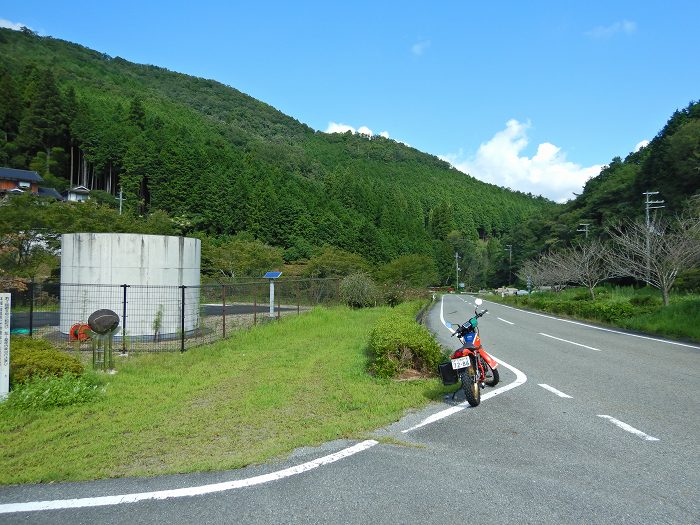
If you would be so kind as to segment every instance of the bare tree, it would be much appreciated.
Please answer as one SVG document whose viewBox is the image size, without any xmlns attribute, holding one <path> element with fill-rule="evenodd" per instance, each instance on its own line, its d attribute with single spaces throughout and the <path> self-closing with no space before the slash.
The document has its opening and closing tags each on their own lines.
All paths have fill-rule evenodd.
<svg viewBox="0 0 700 525">
<path fill-rule="evenodd" d="M 619 268 L 611 262 L 611 249 L 600 240 L 596 239 L 590 241 L 577 243 L 574 247 L 559 251 L 551 257 L 552 264 L 558 267 L 559 273 L 568 281 L 586 287 L 591 295 L 591 299 L 595 300 L 595 286 L 608 279 L 621 276 L 622 274 Z"/>
<path fill-rule="evenodd" d="M 700 263 L 700 218 L 677 219 L 672 222 L 659 220 L 651 222 L 648 228 L 644 222 L 636 221 L 629 221 L 607 230 L 617 248 L 611 252 L 613 264 L 621 275 L 631 276 L 660 290 L 665 305 L 669 305 L 669 293 L 679 272 L 693 267 Z"/>
<path fill-rule="evenodd" d="M 543 278 L 541 274 L 540 267 L 537 260 L 529 259 L 524 262 L 516 274 L 521 281 L 526 282 L 530 279 L 530 283 L 534 289 L 542 285 Z"/>
<path fill-rule="evenodd" d="M 557 262 L 559 255 L 555 251 L 536 260 L 532 259 L 526 261 L 516 273 L 521 280 L 526 281 L 529 276 L 533 287 L 550 286 L 558 291 L 564 288 L 569 279 L 569 275 L 565 271 L 563 265 Z"/>
</svg>

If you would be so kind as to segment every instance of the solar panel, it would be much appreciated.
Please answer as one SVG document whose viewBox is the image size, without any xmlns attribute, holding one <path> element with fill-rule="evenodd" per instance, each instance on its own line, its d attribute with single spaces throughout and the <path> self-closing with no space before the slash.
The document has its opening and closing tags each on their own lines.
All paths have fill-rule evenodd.
<svg viewBox="0 0 700 525">
<path fill-rule="evenodd" d="M 280 277 L 282 273 L 281 271 L 268 271 L 264 276 L 264 278 L 271 279 L 276 279 Z"/>
</svg>

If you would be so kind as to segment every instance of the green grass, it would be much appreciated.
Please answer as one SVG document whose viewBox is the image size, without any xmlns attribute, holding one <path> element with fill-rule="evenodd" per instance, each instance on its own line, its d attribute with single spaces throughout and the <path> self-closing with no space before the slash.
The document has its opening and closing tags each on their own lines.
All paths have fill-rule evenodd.
<svg viewBox="0 0 700 525">
<path fill-rule="evenodd" d="M 580 288 L 570 288 L 557 293 L 553 292 L 535 293 L 529 297 L 523 296 L 502 298 L 493 296 L 488 299 L 524 308 L 548 312 L 573 318 L 601 323 L 617 327 L 668 337 L 700 342 L 700 294 L 671 294 L 669 307 L 663 307 L 659 291 L 649 286 L 641 289 L 607 285 L 596 288 L 596 300 L 592 301 L 587 290 Z"/>
<path fill-rule="evenodd" d="M 239 468 L 286 455 L 299 446 L 310 446 L 338 438 L 357 438 L 399 419 L 408 408 L 423 406 L 446 392 L 438 379 L 401 382 L 375 379 L 367 374 L 367 337 L 376 320 L 388 310 L 384 308 L 358 310 L 318 308 L 303 316 L 292 317 L 236 334 L 233 338 L 181 354 L 146 354 L 117 361 L 118 374 L 103 377 L 104 394 L 91 403 L 41 410 L 18 410 L 0 404 L 0 484 L 77 480 Z"/>
<path fill-rule="evenodd" d="M 636 315 L 619 323 L 621 327 L 662 335 L 673 338 L 690 339 L 700 343 L 700 296 L 696 295 L 674 297 L 667 308 L 659 308 L 649 313 Z"/>
</svg>

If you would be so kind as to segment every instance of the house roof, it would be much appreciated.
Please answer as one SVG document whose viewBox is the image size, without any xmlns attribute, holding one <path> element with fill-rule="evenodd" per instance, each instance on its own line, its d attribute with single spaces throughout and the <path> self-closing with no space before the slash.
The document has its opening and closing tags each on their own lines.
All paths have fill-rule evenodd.
<svg viewBox="0 0 700 525">
<path fill-rule="evenodd" d="M 67 193 L 84 194 L 89 194 L 90 190 L 84 186 L 80 185 L 81 186 L 76 186 L 68 190 Z"/>
<path fill-rule="evenodd" d="M 34 182 L 40 183 L 43 182 L 43 178 L 37 173 L 38 172 L 4 167 L 0 167 L 0 179 L 19 181 Z"/>
<path fill-rule="evenodd" d="M 53 188 L 43 187 L 38 187 L 38 195 L 41 197 L 50 197 L 54 198 L 58 200 L 65 200 L 62 196 L 57 190 Z"/>
</svg>

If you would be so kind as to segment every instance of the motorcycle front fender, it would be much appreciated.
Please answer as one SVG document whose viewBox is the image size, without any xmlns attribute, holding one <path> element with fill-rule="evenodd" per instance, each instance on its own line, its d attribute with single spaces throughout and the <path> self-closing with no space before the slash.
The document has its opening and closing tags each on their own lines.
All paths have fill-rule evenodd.
<svg viewBox="0 0 700 525">
<path fill-rule="evenodd" d="M 492 369 L 494 369 L 498 367 L 498 362 L 491 356 L 482 348 L 480 348 L 479 351 L 480 356 L 487 362 Z"/>
</svg>

